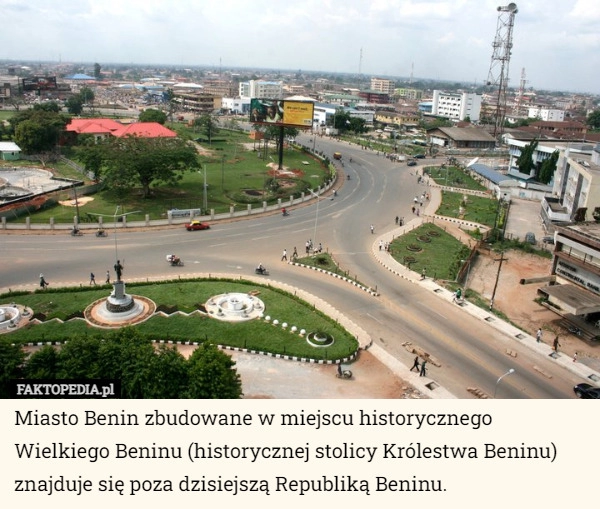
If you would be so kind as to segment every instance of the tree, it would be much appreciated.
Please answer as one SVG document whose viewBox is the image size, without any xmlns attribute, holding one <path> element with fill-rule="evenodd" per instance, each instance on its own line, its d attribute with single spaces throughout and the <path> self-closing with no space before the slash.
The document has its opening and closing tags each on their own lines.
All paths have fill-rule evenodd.
<svg viewBox="0 0 600 509">
<path fill-rule="evenodd" d="M 20 345 L 15 345 L 11 344 L 7 341 L 2 341 L 0 344 L 0 398 L 4 399 L 10 397 L 10 380 L 21 378 L 22 372 L 22 365 L 25 358 L 25 354 Z"/>
<path fill-rule="evenodd" d="M 100 177 L 102 168 L 105 158 L 105 147 L 92 142 L 91 144 L 83 146 L 77 149 L 77 158 L 84 166 L 87 172 L 92 174 L 94 180 L 98 181 Z M 81 142 L 81 136 L 79 140 Z"/>
<path fill-rule="evenodd" d="M 39 108 L 32 108 L 34 109 L 22 110 L 8 120 L 14 131 L 14 141 L 18 144 L 25 154 L 35 154 L 54 151 L 60 136 L 66 125 L 71 119 L 67 116 L 59 113 L 53 109 Z"/>
<path fill-rule="evenodd" d="M 75 95 L 68 98 L 66 102 L 66 106 L 69 113 L 73 115 L 80 115 L 83 110 L 83 101 L 79 95 Z"/>
<path fill-rule="evenodd" d="M 78 94 L 81 99 L 85 105 L 86 104 L 93 103 L 95 99 L 95 95 L 92 89 L 88 87 L 83 87 Z"/>
<path fill-rule="evenodd" d="M 538 145 L 538 140 L 534 140 L 529 144 L 525 146 L 521 149 L 521 153 L 516 161 L 520 172 L 530 176 L 532 169 L 534 169 L 534 164 L 533 155 Z"/>
<path fill-rule="evenodd" d="M 234 369 L 235 363 L 231 357 L 217 349 L 215 345 L 201 344 L 188 359 L 189 384 L 187 391 L 187 397 L 197 399 L 236 399 L 241 397 L 242 393 L 241 381 L 238 372 Z"/>
<path fill-rule="evenodd" d="M 539 182 L 546 184 L 549 184 L 555 172 L 557 167 L 557 163 L 559 156 L 558 150 L 555 150 L 548 159 L 543 162 L 541 166 L 538 178 Z"/>
<path fill-rule="evenodd" d="M 133 136 L 128 136 L 123 138 L 115 138 L 109 141 L 104 152 L 104 160 L 106 165 L 103 171 L 103 178 L 108 187 L 121 192 L 126 192 L 137 184 L 141 186 L 144 198 L 150 198 L 150 186 L 159 183 L 173 184 L 180 180 L 185 171 L 199 169 L 196 149 L 178 138 L 144 138 Z"/>
<path fill-rule="evenodd" d="M 600 110 L 593 110 L 588 116 L 586 120 L 587 125 L 594 129 L 600 129 Z"/>
<path fill-rule="evenodd" d="M 30 355 L 25 364 L 24 369 L 24 375 L 26 378 L 39 379 L 56 379 L 58 371 L 58 361 L 59 355 L 56 349 L 53 346 L 47 345 Z"/>
<path fill-rule="evenodd" d="M 149 108 L 140 113 L 139 118 L 138 118 L 140 122 L 156 122 L 162 125 L 164 125 L 167 119 L 167 115 L 163 112 L 156 109 Z"/>
<path fill-rule="evenodd" d="M 101 65 L 97 63 L 95 63 L 94 66 L 94 77 L 97 79 L 95 80 L 100 80 L 101 78 Z"/>
<path fill-rule="evenodd" d="M 148 397 L 145 391 L 153 378 L 153 363 L 155 355 L 154 349 L 150 340 L 141 336 L 136 329 L 129 327 L 116 331 L 100 342 L 98 350 L 98 371 L 103 378 L 121 380 L 121 398 L 139 399 Z"/>
<path fill-rule="evenodd" d="M 210 145 L 213 136 L 219 132 L 219 123 L 211 114 L 205 114 L 195 119 L 194 120 L 193 124 L 195 128 L 200 128 L 207 138 Z"/>
</svg>

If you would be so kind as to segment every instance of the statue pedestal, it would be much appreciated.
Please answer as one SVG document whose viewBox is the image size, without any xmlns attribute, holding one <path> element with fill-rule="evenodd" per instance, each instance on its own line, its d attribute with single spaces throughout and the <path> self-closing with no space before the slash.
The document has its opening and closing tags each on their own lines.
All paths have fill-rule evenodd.
<svg viewBox="0 0 600 509">
<path fill-rule="evenodd" d="M 125 293 L 125 283 L 122 281 L 118 281 L 113 284 L 113 291 L 106 301 L 106 308 L 112 313 L 123 313 L 129 311 L 134 307 L 135 303 L 133 298 Z"/>
</svg>

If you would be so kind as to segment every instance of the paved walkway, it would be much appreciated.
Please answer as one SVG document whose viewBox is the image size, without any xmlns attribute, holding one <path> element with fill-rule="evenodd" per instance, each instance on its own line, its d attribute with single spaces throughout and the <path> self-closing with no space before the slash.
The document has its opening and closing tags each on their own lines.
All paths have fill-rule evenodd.
<svg viewBox="0 0 600 509">
<path fill-rule="evenodd" d="M 441 188 L 432 186 L 428 188 L 432 199 L 426 204 L 424 215 L 414 217 L 403 225 L 377 237 L 372 246 L 372 254 L 379 263 L 395 275 L 429 290 L 437 296 L 452 303 L 454 293 L 439 285 L 431 278 L 422 279 L 421 274 L 410 270 L 398 262 L 387 252 L 379 249 L 380 241 L 389 242 L 405 233 L 410 231 L 426 222 L 431 222 L 447 229 L 447 231 L 467 244 L 473 239 L 459 227 L 462 225 L 477 226 L 472 223 L 433 215 L 441 203 Z M 535 338 L 493 314 L 464 300 L 460 305 L 456 304 L 461 310 L 479 319 L 484 327 L 491 327 L 511 338 L 535 352 L 545 357 L 553 356 L 558 364 L 589 382 L 600 382 L 600 373 L 581 363 L 574 363 L 571 356 L 560 354 L 554 354 L 551 346 L 544 343 L 538 343 Z"/>
</svg>

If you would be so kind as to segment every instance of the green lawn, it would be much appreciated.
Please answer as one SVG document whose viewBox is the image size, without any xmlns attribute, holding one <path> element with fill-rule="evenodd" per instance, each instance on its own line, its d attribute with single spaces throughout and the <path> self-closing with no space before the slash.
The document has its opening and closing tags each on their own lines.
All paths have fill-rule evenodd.
<svg viewBox="0 0 600 509">
<path fill-rule="evenodd" d="M 267 152 L 259 148 L 259 143 L 254 144 L 247 133 L 222 129 L 211 143 L 198 143 L 202 150 L 197 159 L 203 168 L 199 171 L 186 172 L 175 186 L 159 185 L 152 187 L 153 196 L 148 199 L 143 198 L 139 189 L 135 189 L 123 199 L 107 189 L 93 195 L 94 200 L 79 207 L 80 216 L 84 221 L 88 218 L 87 213 L 110 215 L 114 214 L 117 206 L 121 206 L 119 213 L 140 211 L 127 217 L 130 222 L 144 220 L 146 214 L 153 220 L 164 218 L 169 209 L 203 208 L 204 196 L 203 188 L 205 169 L 207 186 L 207 210 L 214 209 L 216 213 L 228 212 L 231 205 L 235 205 L 237 210 L 246 209 L 248 204 L 256 208 L 262 206 L 263 201 L 273 205 L 278 199 L 287 200 L 291 196 L 299 197 L 301 193 L 319 186 L 331 178 L 331 168 L 325 163 L 302 150 L 285 145 L 282 165 L 294 173 L 287 175 L 269 175 L 268 163 L 279 162 L 273 141 Z M 31 211 L 30 220 L 35 223 L 48 223 L 51 217 L 58 223 L 71 223 L 76 212 L 73 207 L 63 206 L 58 202 L 74 199 L 74 192 L 70 190 L 55 195 L 48 207 L 38 211 Z M 51 164 L 57 175 L 82 180 L 82 175 L 64 164 Z M 194 139 L 201 135 L 179 123 L 175 128 L 186 139 Z M 65 149 L 65 156 L 77 161 L 77 149 Z M 19 166 L 38 166 L 35 162 L 18 161 Z M 7 220 L 24 222 L 25 217 L 17 218 L 7 216 Z"/>
<path fill-rule="evenodd" d="M 144 296 L 151 299 L 160 307 L 168 308 L 168 312 L 182 311 L 188 313 L 198 309 L 212 296 L 230 292 L 258 292 L 258 296 L 265 304 L 265 315 L 290 325 L 287 330 L 261 319 L 235 323 L 220 321 L 198 313 L 188 316 L 175 315 L 168 318 L 156 316 L 136 326 L 143 335 L 157 341 L 184 341 L 197 342 L 208 341 L 218 344 L 315 359 L 336 359 L 346 357 L 355 352 L 358 346 L 356 339 L 333 320 L 298 298 L 280 290 L 246 281 L 214 280 L 189 280 L 173 282 L 144 284 L 128 284 L 128 294 Z M 79 337 L 87 335 L 103 335 L 110 332 L 92 327 L 83 320 L 71 319 L 63 323 L 50 320 L 57 318 L 63 320 L 83 315 L 85 308 L 98 299 L 109 296 L 110 286 L 91 288 L 66 288 L 28 293 L 13 293 L 0 296 L 0 302 L 13 302 L 32 308 L 35 316 L 43 320 L 43 324 L 31 324 L 5 335 L 0 336 L 0 340 L 13 343 L 66 341 L 71 337 Z M 303 337 L 288 331 L 293 326 L 311 332 L 322 331 L 334 337 L 335 341 L 331 346 L 324 348 L 311 347 Z"/>
<path fill-rule="evenodd" d="M 393 240 L 390 246 L 392 256 L 400 263 L 417 272 L 422 272 L 425 268 L 427 277 L 443 280 L 455 280 L 463 260 L 468 258 L 470 249 L 437 225 L 426 223 Z"/>
<path fill-rule="evenodd" d="M 442 190 L 442 200 L 440 205 L 436 212 L 437 215 L 462 219 L 491 227 L 494 227 L 498 205 L 498 201 L 492 198 L 488 198 L 461 194 Z"/>
<path fill-rule="evenodd" d="M 463 188 L 466 189 L 482 191 L 486 191 L 485 187 L 459 167 L 443 165 L 444 166 L 437 166 L 427 167 L 423 170 L 427 174 L 439 185 Z"/>
</svg>

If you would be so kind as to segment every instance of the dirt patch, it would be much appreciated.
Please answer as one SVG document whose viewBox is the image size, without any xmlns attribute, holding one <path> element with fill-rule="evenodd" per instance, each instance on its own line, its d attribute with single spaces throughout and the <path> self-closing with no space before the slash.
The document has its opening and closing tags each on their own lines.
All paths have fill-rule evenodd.
<svg viewBox="0 0 600 509">
<path fill-rule="evenodd" d="M 560 336 L 561 351 L 570 356 L 577 352 L 578 360 L 584 361 L 586 357 L 594 362 L 600 361 L 600 346 L 571 334 L 560 325 L 561 317 L 536 302 L 538 289 L 549 284 L 544 282 L 528 284 L 519 284 L 522 279 L 545 277 L 551 274 L 552 260 L 514 250 L 504 252 L 504 259 L 498 276 L 500 253 L 481 251 L 476 261 L 471 268 L 467 287 L 473 290 L 489 301 L 492 296 L 497 276 L 498 280 L 493 307 L 507 316 L 510 321 L 534 337 L 538 328 L 543 328 L 543 342 L 551 344 L 556 334 Z"/>
<path fill-rule="evenodd" d="M 85 196 L 75 199 L 71 200 L 59 201 L 59 205 L 74 207 L 78 206 L 82 206 L 88 203 L 93 201 L 94 199 L 93 197 Z"/>
</svg>

